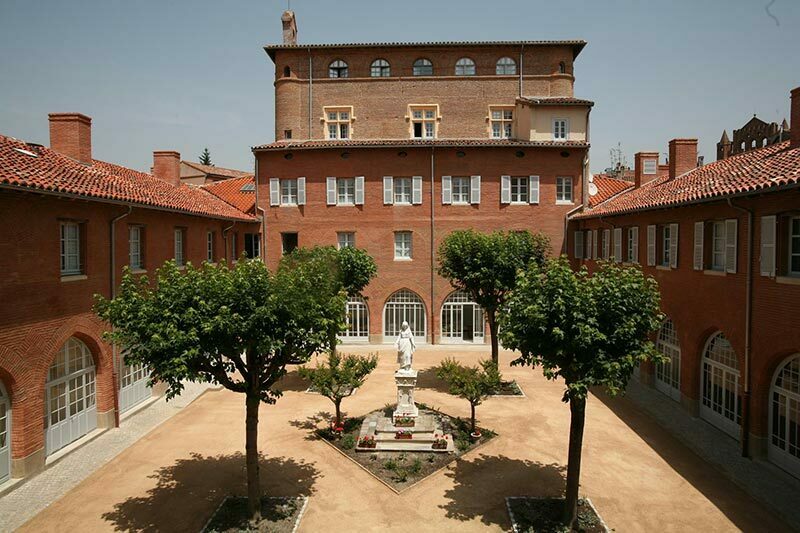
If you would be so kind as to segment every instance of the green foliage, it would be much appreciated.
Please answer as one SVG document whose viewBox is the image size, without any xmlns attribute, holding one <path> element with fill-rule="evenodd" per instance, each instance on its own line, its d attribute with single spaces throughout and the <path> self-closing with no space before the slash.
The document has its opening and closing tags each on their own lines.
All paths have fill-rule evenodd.
<svg viewBox="0 0 800 533">
<path fill-rule="evenodd" d="M 466 451 L 470 448 L 471 444 L 469 440 L 467 439 L 457 439 L 455 442 L 455 447 L 462 453 Z"/>
<path fill-rule="evenodd" d="M 501 382 L 501 377 L 496 364 L 490 360 L 480 361 L 479 366 L 466 366 L 452 358 L 447 358 L 435 369 L 437 377 L 445 381 L 448 385 L 450 394 L 466 399 L 473 406 L 479 405 L 499 387 Z"/>
<path fill-rule="evenodd" d="M 340 423 L 340 412 L 339 407 L 342 399 L 350 395 L 354 389 L 362 386 L 367 376 L 376 368 L 378 360 L 377 355 L 362 356 L 355 354 L 340 354 L 334 351 L 329 353 L 325 362 L 317 362 L 316 368 L 301 366 L 298 371 L 301 378 L 309 381 L 312 387 L 335 404 L 336 408 L 336 426 Z"/>
<path fill-rule="evenodd" d="M 351 434 L 346 434 L 342 439 L 340 444 L 343 449 L 348 450 L 352 449 L 355 445 L 355 437 Z"/>
<path fill-rule="evenodd" d="M 345 247 L 338 251 L 339 267 L 341 278 L 341 282 L 348 296 L 358 296 L 366 287 L 377 274 L 377 266 L 373 258 L 365 251 L 361 249 L 353 247 Z"/>
<path fill-rule="evenodd" d="M 421 460 L 419 458 L 415 458 L 412 463 L 409 467 L 408 469 L 411 474 L 414 475 L 418 474 L 421 470 L 422 464 Z"/>
<path fill-rule="evenodd" d="M 206 147 L 201 154 L 199 160 L 200 164 L 207 165 L 212 165 L 212 163 L 210 153 L 207 147 Z"/>
<path fill-rule="evenodd" d="M 591 277 L 584 268 L 575 273 L 564 258 L 550 260 L 543 267 L 533 264 L 519 276 L 518 284 L 501 318 L 502 342 L 508 348 L 520 351 L 522 355 L 511 364 L 541 366 L 547 379 L 564 378 L 566 385 L 564 401 L 579 398 L 585 399 L 591 386 L 603 386 L 611 396 L 623 391 L 636 365 L 645 359 L 663 360 L 647 336 L 659 328 L 663 318 L 659 310 L 660 296 L 656 281 L 645 276 L 638 267 L 622 267 L 612 263 L 602 263 L 598 271 Z"/>
<path fill-rule="evenodd" d="M 384 462 L 383 466 L 384 470 L 395 471 L 398 467 L 397 461 L 393 459 L 389 459 Z"/>
</svg>

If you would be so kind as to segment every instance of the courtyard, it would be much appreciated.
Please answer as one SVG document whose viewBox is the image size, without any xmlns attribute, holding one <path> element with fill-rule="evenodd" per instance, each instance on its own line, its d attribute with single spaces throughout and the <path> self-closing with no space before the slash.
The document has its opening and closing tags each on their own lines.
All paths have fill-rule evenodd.
<svg viewBox="0 0 800 533">
<path fill-rule="evenodd" d="M 398 494 L 314 435 L 314 429 L 327 423 L 334 409 L 329 399 L 309 392 L 293 366 L 280 385 L 285 395 L 274 405 L 262 405 L 258 444 L 262 453 L 261 487 L 268 496 L 309 496 L 298 531 L 508 531 L 511 527 L 505 501 L 506 496 L 558 496 L 564 487 L 570 409 L 560 401 L 564 383 L 546 381 L 539 370 L 508 366 L 514 354 L 501 351 L 500 366 L 505 378 L 517 380 L 525 397 L 493 397 L 478 407 L 479 424 L 499 433 L 496 438 Z M 22 526 L 19 531 L 199 531 L 227 494 L 245 494 L 244 403 L 242 396 L 225 390 L 210 391 L 143 437 Z M 580 495 L 589 497 L 609 527 L 618 531 L 786 531 L 788 526 L 623 398 L 611 401 L 592 395 L 588 403 Z M 444 385 L 428 370 L 450 355 L 472 365 L 489 356 L 487 346 L 421 346 L 413 358 L 420 375 L 416 399 L 451 415 L 468 417 L 469 403 L 447 394 Z M 396 401 L 393 374 L 396 368 L 396 352 L 392 346 L 344 346 L 342 352 L 380 353 L 379 365 L 355 395 L 343 401 L 345 415 L 359 416 Z"/>
</svg>

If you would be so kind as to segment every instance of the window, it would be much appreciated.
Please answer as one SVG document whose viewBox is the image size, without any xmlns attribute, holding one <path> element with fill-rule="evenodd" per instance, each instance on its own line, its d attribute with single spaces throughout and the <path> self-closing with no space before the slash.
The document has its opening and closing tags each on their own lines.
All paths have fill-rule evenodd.
<svg viewBox="0 0 800 533">
<path fill-rule="evenodd" d="M 290 77 L 291 75 L 291 68 L 288 66 L 284 66 L 283 73 L 283 77 Z"/>
<path fill-rule="evenodd" d="M 347 63 L 341 60 L 334 60 L 329 66 L 329 78 L 345 78 L 349 77 L 349 71 Z"/>
<path fill-rule="evenodd" d="M 185 229 L 181 228 L 176 228 L 174 231 L 174 255 L 175 263 L 179 266 L 185 265 L 184 250 L 185 252 Z"/>
<path fill-rule="evenodd" d="M 352 107 L 342 108 L 324 108 L 325 114 L 324 118 L 326 135 L 326 139 L 351 139 Z"/>
<path fill-rule="evenodd" d="M 245 233 L 244 237 L 245 251 L 246 257 L 250 259 L 260 257 L 260 234 L 254 233 Z"/>
<path fill-rule="evenodd" d="M 292 138 L 292 130 L 290 129 L 286 129 L 288 130 L 284 130 L 284 139 L 289 140 L 293 139 Z"/>
<path fill-rule="evenodd" d="M 566 73 L 566 66 L 565 62 L 561 61 L 563 62 L 559 62 L 559 73 Z"/>
<path fill-rule="evenodd" d="M 394 204 L 412 204 L 412 179 L 407 177 L 400 177 L 398 178 L 394 178 Z"/>
<path fill-rule="evenodd" d="M 298 233 L 281 233 L 282 249 L 282 253 L 285 255 L 290 253 L 295 250 L 298 246 Z"/>
<path fill-rule="evenodd" d="M 791 276 L 800 276 L 800 217 L 795 217 L 789 218 L 789 243 L 788 274 Z"/>
<path fill-rule="evenodd" d="M 452 203 L 461 204 L 468 204 L 470 201 L 470 177 L 452 177 Z"/>
<path fill-rule="evenodd" d="M 661 228 L 662 232 L 662 243 L 661 266 L 669 267 L 671 263 L 672 244 L 671 225 L 666 225 Z"/>
<path fill-rule="evenodd" d="M 207 231 L 207 262 L 214 262 L 214 231 Z"/>
<path fill-rule="evenodd" d="M 411 120 L 411 137 L 417 139 L 431 139 L 436 138 L 437 106 L 422 107 L 424 106 L 411 106 L 410 110 Z"/>
<path fill-rule="evenodd" d="M 502 57 L 497 61 L 496 66 L 496 75 L 516 75 L 516 63 L 512 58 L 508 57 Z"/>
<path fill-rule="evenodd" d="M 643 159 L 643 174 L 648 175 L 655 175 L 657 172 L 657 159 Z"/>
<path fill-rule="evenodd" d="M 455 291 L 448 296 L 443 303 L 441 311 L 441 339 L 443 343 L 484 343 L 485 323 L 483 309 L 475 303 L 465 291 Z"/>
<path fill-rule="evenodd" d="M 720 331 L 710 338 L 704 351 L 702 362 L 702 401 L 700 407 L 700 416 L 734 437 L 739 438 L 741 418 L 741 398 L 739 394 L 739 379 L 740 375 L 737 356 L 730 343 Z"/>
<path fill-rule="evenodd" d="M 367 305 L 363 297 L 355 296 L 348 298 L 346 309 L 346 330 L 339 335 L 345 340 L 354 340 L 369 341 L 369 314 Z"/>
<path fill-rule="evenodd" d="M 726 248 L 725 243 L 725 221 L 714 221 L 712 224 L 712 262 L 711 266 L 712 270 L 724 271 L 725 267 L 725 252 Z"/>
<path fill-rule="evenodd" d="M 460 76 L 472 76 L 476 74 L 476 70 L 474 61 L 469 58 L 461 58 L 456 62 L 455 69 L 455 75 Z"/>
<path fill-rule="evenodd" d="M 370 69 L 370 73 L 371 77 L 390 77 L 390 66 L 388 62 L 384 59 L 377 59 L 372 62 Z"/>
<path fill-rule="evenodd" d="M 657 337 L 656 346 L 657 350 L 663 355 L 670 359 L 666 362 L 656 364 L 655 373 L 655 384 L 656 388 L 676 401 L 680 401 L 680 365 L 681 353 L 680 346 L 676 330 L 672 321 L 667 319 L 662 325 Z"/>
<path fill-rule="evenodd" d="M 511 203 L 528 203 L 528 186 L 529 178 L 528 176 L 520 177 L 513 176 L 511 179 Z"/>
<path fill-rule="evenodd" d="M 800 354 L 795 354 L 781 366 L 773 381 L 770 393 L 771 404 L 770 415 L 770 446 L 768 454 L 770 460 L 791 473 L 800 477 Z"/>
<path fill-rule="evenodd" d="M 337 232 L 337 243 L 338 249 L 349 248 L 355 247 L 355 232 Z"/>
<path fill-rule="evenodd" d="M 61 250 L 61 268 L 61 276 L 78 275 L 82 273 L 81 248 L 81 224 L 76 222 L 62 222 L 60 226 L 61 238 L 60 236 Z"/>
<path fill-rule="evenodd" d="M 559 118 L 553 119 L 553 140 L 560 140 L 564 141 L 568 139 L 569 130 L 568 123 L 568 119 Z"/>
<path fill-rule="evenodd" d="M 297 205 L 298 201 L 298 183 L 297 179 L 280 179 L 280 205 Z"/>
<path fill-rule="evenodd" d="M 412 257 L 412 233 L 407 231 L 395 232 L 395 247 L 394 260 L 410 260 Z"/>
<path fill-rule="evenodd" d="M 556 177 L 556 203 L 561 203 L 563 204 L 572 203 L 572 177 Z"/>
<path fill-rule="evenodd" d="M 414 76 L 433 76 L 433 68 L 432 64 L 430 60 L 423 58 L 421 58 L 416 60 L 413 64 L 412 72 Z"/>
<path fill-rule="evenodd" d="M 491 138 L 495 139 L 512 138 L 513 108 L 501 108 L 491 107 L 490 112 Z"/>
<path fill-rule="evenodd" d="M 627 262 L 632 263 L 638 263 L 639 259 L 638 254 L 638 227 L 631 227 L 627 229 Z"/>
<path fill-rule="evenodd" d="M 394 342 L 401 329 L 403 321 L 408 322 L 410 329 L 415 337 L 415 343 L 426 342 L 426 313 L 423 301 L 416 293 L 403 289 L 393 294 L 387 301 L 384 308 L 384 340 Z"/>
<path fill-rule="evenodd" d="M 143 269 L 142 241 L 143 233 L 143 228 L 140 226 L 129 226 L 129 267 L 133 270 L 139 270 Z"/>
<path fill-rule="evenodd" d="M 355 178 L 336 178 L 337 190 L 337 205 L 350 205 L 355 204 Z"/>
</svg>

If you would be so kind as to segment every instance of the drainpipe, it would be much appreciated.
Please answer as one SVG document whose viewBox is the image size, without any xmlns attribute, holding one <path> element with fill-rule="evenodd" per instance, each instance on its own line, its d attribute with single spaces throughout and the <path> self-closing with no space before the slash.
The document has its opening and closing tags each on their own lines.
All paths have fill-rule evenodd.
<svg viewBox="0 0 800 533">
<path fill-rule="evenodd" d="M 519 63 L 519 96 L 522 97 L 523 95 L 523 64 L 524 44 L 522 44 L 520 48 Z"/>
<path fill-rule="evenodd" d="M 308 49 L 309 83 L 308 86 L 308 133 L 307 137 L 309 140 L 312 139 L 312 108 L 313 86 L 313 69 L 312 52 L 310 46 Z"/>
<path fill-rule="evenodd" d="M 431 300 L 430 305 L 431 324 L 430 328 L 431 344 L 435 343 L 435 299 L 434 301 L 435 291 L 434 287 L 435 281 L 435 215 L 434 204 L 435 166 L 434 162 L 435 156 L 435 147 L 431 146 L 430 165 L 431 184 L 430 201 L 431 206 L 430 211 L 430 258 L 430 296 Z"/>
<path fill-rule="evenodd" d="M 116 222 L 128 216 L 132 211 L 132 206 L 128 204 L 128 211 L 112 219 L 109 224 L 110 232 L 110 250 L 109 254 L 110 274 L 110 297 L 113 299 L 116 293 L 116 275 L 115 251 L 116 245 L 115 230 Z M 115 427 L 119 427 L 120 420 L 119 403 L 119 383 L 112 377 L 114 384 Z M 120 360 L 116 344 L 112 342 L 112 368 L 117 368 L 117 380 L 122 370 L 122 361 Z"/>
<path fill-rule="evenodd" d="M 753 256 L 753 210 L 733 204 L 729 197 L 726 201 L 730 207 L 747 213 L 747 259 L 746 282 L 745 323 L 745 329 L 744 378 L 743 382 L 744 388 L 743 398 L 742 431 L 741 443 L 743 457 L 750 457 L 749 446 L 749 439 L 751 419 L 751 407 L 750 403 L 751 395 L 751 375 L 750 371 L 751 361 L 752 306 L 753 290 L 752 268 Z"/>
</svg>

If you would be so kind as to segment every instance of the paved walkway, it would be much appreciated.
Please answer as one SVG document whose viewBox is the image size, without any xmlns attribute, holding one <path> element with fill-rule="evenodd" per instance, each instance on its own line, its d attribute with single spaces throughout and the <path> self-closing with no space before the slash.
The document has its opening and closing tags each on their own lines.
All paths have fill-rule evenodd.
<svg viewBox="0 0 800 533">
<path fill-rule="evenodd" d="M 300 526 L 300 532 L 388 531 L 393 532 L 506 531 L 511 527 L 505 505 L 505 496 L 553 496 L 563 491 L 570 411 L 561 401 L 564 384 L 545 381 L 540 371 L 508 366 L 512 354 L 502 353 L 501 366 L 506 377 L 518 380 L 527 398 L 490 398 L 476 410 L 481 424 L 500 433 L 496 439 L 398 495 L 312 435 L 312 429 L 331 415 L 332 403 L 319 395 L 305 393 L 306 385 L 292 372 L 281 385 L 285 395 L 274 405 L 262 405 L 258 444 L 264 456 L 261 472 L 262 488 L 268 495 L 310 495 L 308 507 Z M 126 449 L 21 527 L 20 531 L 184 531 L 196 533 L 227 494 L 245 494 L 244 429 L 244 402 L 241 395 L 222 390 L 208 393 Z M 791 528 L 627 400 L 601 401 L 595 396 L 588 401 L 581 492 L 590 497 L 608 525 L 618 531 L 701 532 L 736 531 L 786 531 Z M 429 369 L 450 354 L 474 364 L 486 351 L 420 348 L 415 355 L 414 365 L 420 372 L 417 399 L 457 416 L 468 416 L 468 403 L 448 395 Z M 344 412 L 357 416 L 396 400 L 392 376 L 396 366 L 396 355 L 390 347 L 360 347 L 348 351 L 380 351 L 380 364 L 356 395 L 343 401 Z"/>
<path fill-rule="evenodd" d="M 210 384 L 200 383 L 187 383 L 182 395 L 167 402 L 163 397 L 123 420 L 119 428 L 109 430 L 79 448 L 68 454 L 39 474 L 21 484 L 0 498 L 0 531 L 12 531 L 34 516 L 63 495 L 154 428 L 190 404 L 201 394 L 210 388 Z"/>
</svg>

